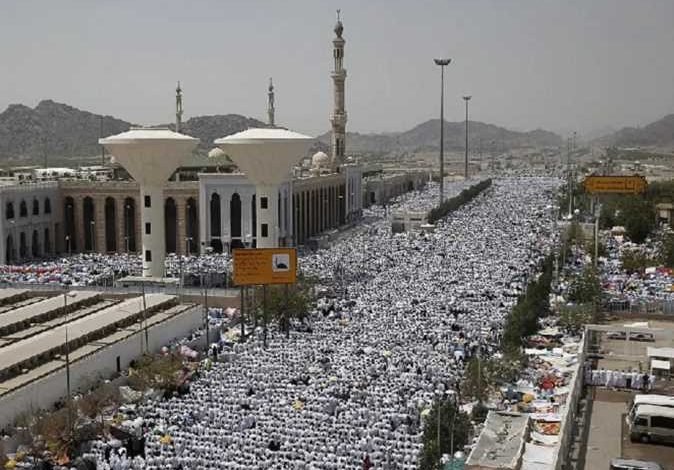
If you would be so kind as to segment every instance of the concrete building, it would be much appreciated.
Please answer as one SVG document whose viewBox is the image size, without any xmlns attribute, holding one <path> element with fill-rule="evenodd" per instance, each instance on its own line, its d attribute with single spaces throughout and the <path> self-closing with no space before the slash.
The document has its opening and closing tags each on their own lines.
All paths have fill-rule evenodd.
<svg viewBox="0 0 674 470">
<path fill-rule="evenodd" d="M 61 228 L 61 196 L 56 182 L 49 182 L 29 184 L 23 184 L 17 181 L 3 183 L 0 187 L 0 261 L 5 264 L 10 264 L 22 260 L 52 255 L 59 250 L 56 241 Z"/>
<path fill-rule="evenodd" d="M 0 263 L 15 263 L 58 253 L 98 252 L 103 253 L 140 252 L 145 229 L 141 219 L 145 208 L 138 180 L 124 179 L 123 170 L 84 172 L 64 169 L 36 173 L 34 168 L 26 174 L 30 182 L 11 179 L 0 184 Z M 280 184 L 275 198 L 278 223 L 277 243 L 281 245 L 302 245 L 310 243 L 320 234 L 357 220 L 365 205 L 385 203 L 388 199 L 425 185 L 426 174 L 421 171 L 387 173 L 379 168 L 364 181 L 363 166 L 347 157 L 346 136 L 345 83 L 343 25 L 338 16 L 333 43 L 334 69 L 332 73 L 334 107 L 330 119 L 332 129 L 331 154 L 316 152 L 307 164 L 296 166 L 293 177 Z M 161 225 L 158 236 L 163 239 L 164 253 L 191 254 L 205 251 L 208 246 L 219 252 L 230 247 L 257 246 L 258 229 L 255 186 L 243 173 L 229 173 L 234 169 L 221 149 L 213 148 L 207 158 L 193 155 L 182 162 L 179 171 L 162 182 L 158 205 L 154 196 L 152 204 Z M 269 80 L 267 112 L 270 127 L 275 123 L 274 86 Z M 176 127 L 180 129 L 183 113 L 182 90 L 179 83 L 176 90 Z M 33 215 L 33 200 L 38 200 L 38 211 Z"/>
<path fill-rule="evenodd" d="M 147 294 L 145 300 L 139 295 L 108 295 L 86 290 L 67 292 L 32 291 L 17 289 L 1 289 L 0 294 L 0 308 L 3 312 L 0 324 L 0 427 L 10 426 L 20 414 L 51 408 L 54 403 L 67 395 L 69 383 L 71 393 L 90 387 L 95 381 L 113 378 L 128 367 L 131 361 L 146 352 L 155 353 L 174 339 L 184 337 L 203 325 L 203 308 L 193 304 L 179 304 L 176 296 L 158 293 Z M 220 334 L 215 328 L 213 334 Z"/>
</svg>

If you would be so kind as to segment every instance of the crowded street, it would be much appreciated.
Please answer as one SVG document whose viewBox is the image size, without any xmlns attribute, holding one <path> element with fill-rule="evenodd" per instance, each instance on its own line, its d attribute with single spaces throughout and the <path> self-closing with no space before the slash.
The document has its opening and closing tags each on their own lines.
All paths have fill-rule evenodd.
<svg viewBox="0 0 674 470">
<path fill-rule="evenodd" d="M 319 277 L 323 285 L 338 288 L 339 297 L 319 299 L 307 332 L 293 331 L 288 340 L 273 327 L 267 349 L 258 341 L 225 346 L 221 359 L 192 384 L 188 394 L 165 401 L 149 401 L 139 405 L 133 416 L 146 430 L 145 458 L 129 458 L 105 451 L 110 442 L 97 442 L 91 450 L 101 468 L 238 468 L 358 468 L 366 458 L 377 468 L 415 469 L 420 452 L 423 421 L 433 399 L 454 393 L 462 372 L 463 361 L 480 349 L 487 355 L 496 351 L 503 320 L 525 284 L 556 240 L 551 207 L 558 181 L 554 179 L 499 179 L 482 195 L 438 223 L 433 233 L 390 234 L 390 222 L 381 217 L 359 227 L 332 247 L 301 258 L 302 269 Z M 431 200 L 434 194 L 430 190 L 404 198 L 390 207 L 418 206 L 423 199 Z"/>
</svg>

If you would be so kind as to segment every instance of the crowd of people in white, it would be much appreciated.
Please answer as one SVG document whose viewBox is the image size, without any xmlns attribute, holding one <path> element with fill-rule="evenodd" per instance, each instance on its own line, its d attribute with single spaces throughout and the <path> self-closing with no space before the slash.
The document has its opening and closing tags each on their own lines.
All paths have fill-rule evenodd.
<svg viewBox="0 0 674 470">
<path fill-rule="evenodd" d="M 130 275 L 140 275 L 142 271 L 142 258 L 136 254 L 112 254 L 84 253 L 47 260 L 36 260 L 16 265 L 0 265 L 0 279 L 5 283 L 23 285 L 36 285 L 101 286 L 112 287 L 117 279 Z M 171 253 L 166 258 L 166 276 L 176 278 L 182 277 L 185 286 L 200 283 L 204 275 L 210 276 L 209 287 L 225 285 L 223 273 L 231 272 L 231 257 L 226 253 L 210 253 L 199 256 L 195 255 L 178 255 Z M 216 273 L 222 275 L 217 278 Z"/>
<path fill-rule="evenodd" d="M 310 319 L 310 328 L 293 331 L 288 339 L 272 325 L 266 350 L 258 339 L 224 349 L 218 360 L 193 383 L 188 394 L 161 401 L 147 401 L 135 410 L 142 420 L 146 439 L 144 457 L 129 458 L 106 450 L 110 442 L 99 442 L 90 450 L 99 468 L 192 469 L 331 469 L 364 468 L 393 469 L 417 469 L 424 419 L 434 401 L 455 391 L 462 373 L 464 360 L 474 354 L 495 353 L 504 319 L 541 260 L 551 250 L 556 238 L 552 206 L 559 180 L 550 178 L 495 179 L 489 190 L 438 223 L 434 232 L 391 234 L 390 223 L 379 207 L 359 226 L 329 248 L 300 257 L 301 270 L 316 275 L 335 297 L 321 299 Z M 422 200 L 429 208 L 438 198 L 436 189 L 410 194 L 391 204 L 390 208 L 417 207 Z M 459 187 L 450 185 L 449 192 L 458 193 Z"/>
</svg>

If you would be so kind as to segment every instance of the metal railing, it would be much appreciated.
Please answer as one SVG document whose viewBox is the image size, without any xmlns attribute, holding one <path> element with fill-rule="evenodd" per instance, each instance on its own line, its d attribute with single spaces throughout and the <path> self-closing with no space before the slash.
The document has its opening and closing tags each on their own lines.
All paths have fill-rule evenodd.
<svg viewBox="0 0 674 470">
<path fill-rule="evenodd" d="M 632 314 L 636 315 L 643 314 L 665 314 L 667 315 L 674 314 L 674 300 L 664 300 L 635 301 L 625 300 L 615 300 L 602 304 L 602 310 L 607 313 L 624 314 Z"/>
</svg>

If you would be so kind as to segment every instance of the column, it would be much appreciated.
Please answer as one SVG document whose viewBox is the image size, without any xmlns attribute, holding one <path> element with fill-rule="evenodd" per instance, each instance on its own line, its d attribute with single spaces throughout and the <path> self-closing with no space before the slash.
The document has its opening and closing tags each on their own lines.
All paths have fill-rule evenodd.
<svg viewBox="0 0 674 470">
<path fill-rule="evenodd" d="M 256 199 L 255 203 L 256 207 L 257 226 L 256 230 L 257 236 L 257 248 L 273 248 L 278 247 L 278 186 L 272 185 L 260 185 L 256 187 Z M 262 203 L 266 197 L 267 207 L 262 207 Z M 267 230 L 265 235 L 262 227 L 266 225 Z"/>
<path fill-rule="evenodd" d="M 231 219 L 230 204 L 233 193 L 229 187 L 221 195 L 220 202 L 220 225 L 221 223 L 220 232 L 220 238 L 223 251 L 225 250 L 225 244 L 231 244 Z"/>
<path fill-rule="evenodd" d="M 199 240 L 194 240 L 197 244 L 197 249 L 199 253 L 204 254 L 205 246 L 207 245 L 206 241 L 210 238 L 210 218 L 207 214 L 207 211 L 210 211 L 210 202 L 205 184 L 200 184 L 199 189 L 199 200 L 198 204 L 199 216 Z"/>
<path fill-rule="evenodd" d="M 76 251 L 81 253 L 84 252 L 84 236 L 83 219 L 84 221 L 83 212 L 83 196 L 78 195 L 73 197 L 73 201 L 74 205 L 73 209 L 74 229 L 74 233 L 76 241 L 76 246 L 77 250 L 71 250 L 74 252 Z"/>
<path fill-rule="evenodd" d="M 106 231 L 105 208 L 105 196 L 96 196 L 94 200 L 94 212 L 95 230 L 94 234 L 95 240 L 95 251 L 99 253 L 106 253 L 107 247 L 105 236 Z"/>
<path fill-rule="evenodd" d="M 187 220 L 186 205 L 186 201 L 184 197 L 180 196 L 175 198 L 176 206 L 177 232 L 176 253 L 180 255 L 186 254 Z"/>
<path fill-rule="evenodd" d="M 117 253 L 125 253 L 127 243 L 126 239 L 125 227 L 127 215 L 127 210 L 125 206 L 125 201 L 123 196 L 119 196 L 115 198 L 116 229 L 117 249 Z"/>
<path fill-rule="evenodd" d="M 166 252 L 164 217 L 164 195 L 162 186 L 152 186 L 146 185 L 141 188 L 141 218 L 143 224 L 150 223 L 151 233 L 147 234 L 143 229 L 142 236 L 142 249 L 141 254 L 143 262 L 143 277 L 163 278 L 165 269 L 164 263 Z M 145 207 L 144 201 L 146 197 L 149 197 L 149 207 Z"/>
<path fill-rule="evenodd" d="M 135 239 L 135 249 L 137 253 L 141 253 L 143 256 L 142 249 L 142 241 L 143 243 L 141 228 L 142 221 L 143 205 L 143 201 L 139 194 L 139 196 L 134 198 L 135 213 L 134 216 L 134 227 L 133 227 Z"/>
</svg>

